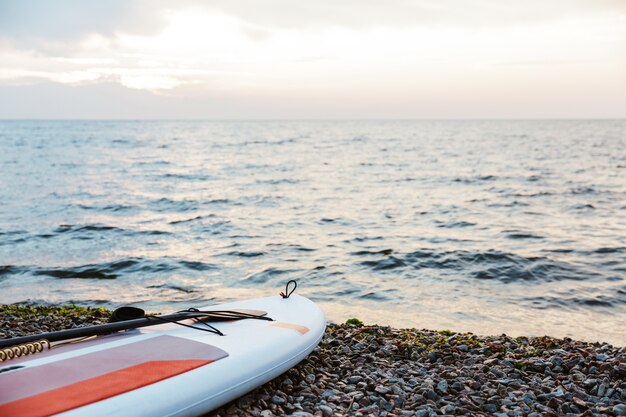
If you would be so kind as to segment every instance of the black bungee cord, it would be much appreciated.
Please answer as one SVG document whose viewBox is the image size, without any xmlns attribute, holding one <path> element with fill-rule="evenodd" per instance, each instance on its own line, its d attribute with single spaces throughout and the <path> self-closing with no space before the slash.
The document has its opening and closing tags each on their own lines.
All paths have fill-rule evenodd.
<svg viewBox="0 0 626 417">
<path fill-rule="evenodd" d="M 290 297 L 292 293 L 296 290 L 297 286 L 297 281 L 295 280 L 289 280 L 286 285 L 285 290 L 285 292 L 281 292 L 280 295 L 283 299 L 286 299 Z M 290 284 L 293 284 L 293 289 L 289 290 Z"/>
</svg>

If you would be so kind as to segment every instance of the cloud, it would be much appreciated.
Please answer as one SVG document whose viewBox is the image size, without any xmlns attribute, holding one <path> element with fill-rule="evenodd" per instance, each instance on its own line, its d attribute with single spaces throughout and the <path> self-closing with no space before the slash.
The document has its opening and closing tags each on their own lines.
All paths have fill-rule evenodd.
<svg viewBox="0 0 626 417">
<path fill-rule="evenodd" d="M 382 27 L 388 28 L 447 25 L 464 28 L 503 26 L 565 18 L 575 15 L 586 15 L 594 13 L 626 14 L 626 2 L 621 0 L 529 0 L 522 2 L 515 0 L 488 1 L 484 0 L 340 0 L 295 1 L 291 0 L 180 0 L 174 2 L 163 0 L 54 0 L 0 0 L 0 35 L 21 42 L 26 40 L 43 39 L 62 41 L 71 41 L 92 33 L 108 36 L 118 32 L 145 34 L 154 34 L 163 28 L 168 13 L 186 9 L 198 9 L 231 16 L 256 27 L 270 30 L 283 28 L 300 29 L 331 26 L 355 29 Z"/>
<path fill-rule="evenodd" d="M 313 1 L 267 0 L 260 2 L 256 0 L 215 0 L 207 2 L 197 1 L 186 2 L 193 4 L 202 4 L 215 11 L 235 16 L 254 25 L 278 28 L 304 28 L 333 26 L 354 29 L 385 27 L 393 28 L 423 26 L 453 26 L 459 28 L 466 28 L 507 26 L 531 22 L 540 23 L 549 20 L 565 18 L 573 15 L 595 13 L 626 13 L 626 3 L 622 0 L 528 0 L 524 1 L 514 0 L 376 0 L 372 1 L 352 0 L 323 0 Z"/>
<path fill-rule="evenodd" d="M 371 104 L 384 102 L 400 116 L 422 117 L 422 112 L 403 111 L 402 107 L 389 104 L 405 102 L 407 109 L 437 107 L 441 96 L 446 98 L 451 114 L 456 114 L 451 103 L 465 103 L 469 115 L 474 109 L 468 98 L 484 97 L 493 102 L 496 110 L 503 105 L 500 95 L 507 90 L 511 109 L 519 98 L 554 90 L 556 96 L 571 91 L 608 91 L 619 83 L 626 67 L 626 0 L 487 1 L 483 0 L 329 0 L 307 1 L 283 0 L 113 0 L 0 1 L 0 85 L 17 86 L 38 85 L 20 90 L 29 97 L 62 94 L 70 98 L 83 97 L 86 103 L 97 103 L 93 96 L 106 96 L 105 89 L 125 100 L 154 102 L 159 114 L 180 114 L 163 103 L 163 97 L 212 108 L 214 98 L 245 110 L 258 105 L 256 113 L 278 117 L 296 114 L 302 117 L 306 108 L 314 114 L 373 115 Z M 211 112 L 199 114 L 192 105 L 181 105 L 189 115 L 213 117 Z M 10 89 L 2 91 L 18 103 L 21 99 Z M 82 115 L 84 111 L 78 105 L 69 107 Z M 217 113 L 229 116 L 228 105 Z M 579 106 L 589 109 L 582 95 Z M 54 83 L 72 85 L 67 90 Z M 605 102 L 614 103 L 609 92 Z M 597 108 L 604 108 L 599 95 Z M 48 107 L 55 115 L 61 110 Z"/>
<path fill-rule="evenodd" d="M 161 28 L 164 23 L 160 8 L 154 8 L 144 2 L 133 0 L 108 0 L 104 1 L 94 0 L 57 0 L 53 1 L 41 0 L 0 0 L 0 36 L 5 38 L 22 47 L 34 47 L 46 43 L 68 43 L 72 44 L 90 34 L 100 34 L 109 37 L 117 31 L 124 31 L 132 33 L 153 33 Z"/>
</svg>

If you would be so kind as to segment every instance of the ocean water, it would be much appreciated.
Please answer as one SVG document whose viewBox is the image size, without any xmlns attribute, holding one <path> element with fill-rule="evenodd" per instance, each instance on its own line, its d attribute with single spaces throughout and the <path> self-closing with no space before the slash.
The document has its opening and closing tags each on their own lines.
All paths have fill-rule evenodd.
<svg viewBox="0 0 626 417">
<path fill-rule="evenodd" d="M 299 280 L 298 292 L 320 303 L 330 320 L 339 321 L 352 317 L 383 324 L 491 333 L 566 336 L 626 345 L 626 121 L 405 121 L 304 122 L 128 121 L 0 121 L 0 303 L 72 303 L 113 307 L 131 304 L 162 312 L 247 297 L 278 294 L 289 279 Z"/>
</svg>

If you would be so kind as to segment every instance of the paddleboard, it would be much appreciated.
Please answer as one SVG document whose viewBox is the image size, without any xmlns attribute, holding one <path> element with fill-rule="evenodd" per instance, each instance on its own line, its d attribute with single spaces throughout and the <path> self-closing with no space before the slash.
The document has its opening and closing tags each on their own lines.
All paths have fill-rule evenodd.
<svg viewBox="0 0 626 417">
<path fill-rule="evenodd" d="M 224 335 L 198 330 L 204 324 L 191 322 L 191 328 L 169 323 L 111 334 L 0 362 L 0 417 L 41 417 L 55 415 L 68 417 L 103 416 L 197 416 L 208 412 L 246 393 L 285 372 L 306 357 L 319 344 L 325 329 L 325 318 L 319 307 L 305 297 L 294 294 L 287 298 L 276 296 L 205 307 L 201 310 L 262 310 L 272 321 L 249 319 L 230 321 L 210 322 Z"/>
</svg>

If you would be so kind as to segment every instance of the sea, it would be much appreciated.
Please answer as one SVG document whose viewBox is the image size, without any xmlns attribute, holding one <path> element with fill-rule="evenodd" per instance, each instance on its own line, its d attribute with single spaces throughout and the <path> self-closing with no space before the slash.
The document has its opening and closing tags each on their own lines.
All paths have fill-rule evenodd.
<svg viewBox="0 0 626 417">
<path fill-rule="evenodd" d="M 626 120 L 438 121 L 46 121 L 0 121 L 0 303 L 52 304 L 65 303 L 113 308 L 128 304 L 163 313 L 245 298 L 277 295 L 289 280 L 297 280 L 297 292 L 318 302 L 329 321 L 342 322 L 349 318 L 396 327 L 444 329 L 474 333 L 566 337 L 626 346 Z"/>
</svg>

